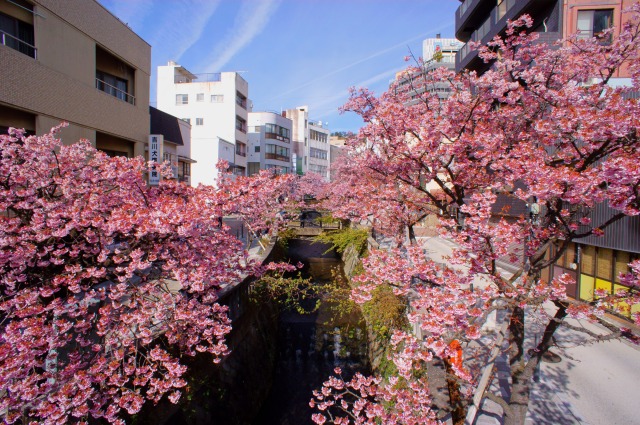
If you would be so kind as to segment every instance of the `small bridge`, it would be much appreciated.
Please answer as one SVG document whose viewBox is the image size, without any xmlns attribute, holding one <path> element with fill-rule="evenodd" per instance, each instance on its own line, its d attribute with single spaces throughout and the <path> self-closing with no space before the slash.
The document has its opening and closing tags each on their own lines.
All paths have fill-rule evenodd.
<svg viewBox="0 0 640 425">
<path fill-rule="evenodd" d="M 316 236 L 320 234 L 325 230 L 334 230 L 342 228 L 342 223 L 338 220 L 326 221 L 328 220 L 322 218 L 322 212 L 311 209 L 301 211 L 297 220 L 291 220 L 288 224 L 289 229 L 295 229 L 297 236 Z"/>
</svg>

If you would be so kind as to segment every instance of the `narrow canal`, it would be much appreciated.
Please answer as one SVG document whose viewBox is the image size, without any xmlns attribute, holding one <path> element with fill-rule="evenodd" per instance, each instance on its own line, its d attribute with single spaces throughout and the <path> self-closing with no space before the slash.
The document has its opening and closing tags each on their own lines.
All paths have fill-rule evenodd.
<svg viewBox="0 0 640 425">
<path fill-rule="evenodd" d="M 299 425 L 312 424 L 311 417 L 312 411 L 309 405 L 313 389 L 319 389 L 324 381 L 332 374 L 335 367 L 341 367 L 345 376 L 350 376 L 357 371 L 366 373 L 368 368 L 366 333 L 361 315 L 352 310 L 346 315 L 344 309 L 334 301 L 323 302 L 319 310 L 311 314 L 299 314 L 291 311 L 281 312 L 279 319 L 276 364 L 270 392 L 259 414 L 253 423 L 257 425 Z M 295 264 L 299 261 L 304 264 L 303 275 L 310 278 L 319 285 L 342 275 L 342 264 L 339 258 L 333 251 L 325 253 L 329 246 L 301 239 L 289 240 L 287 253 L 290 261 Z"/>
</svg>

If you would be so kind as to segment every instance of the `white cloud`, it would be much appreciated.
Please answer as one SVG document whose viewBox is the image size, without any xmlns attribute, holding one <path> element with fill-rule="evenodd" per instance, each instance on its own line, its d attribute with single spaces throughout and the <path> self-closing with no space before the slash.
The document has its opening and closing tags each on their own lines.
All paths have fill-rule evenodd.
<svg viewBox="0 0 640 425">
<path fill-rule="evenodd" d="M 270 0 L 252 1 L 248 0 L 243 2 L 232 29 L 216 46 L 213 51 L 214 59 L 205 69 L 214 72 L 221 71 L 224 66 L 244 47 L 252 41 L 267 25 L 271 17 L 278 7 L 281 0 Z"/>
<path fill-rule="evenodd" d="M 314 104 L 310 102 L 310 113 L 317 118 L 324 118 L 337 112 L 338 107 L 345 103 L 348 98 L 348 92 L 344 91 L 341 91 L 337 94 L 322 101 Z M 386 70 L 371 77 L 356 83 L 352 86 L 357 87 L 367 87 L 385 80 L 388 81 L 398 72 L 404 69 L 404 67 L 394 67 L 396 68 Z"/>
<path fill-rule="evenodd" d="M 208 22 L 214 14 L 220 3 L 220 0 L 180 0 L 182 1 L 172 3 L 172 7 L 163 7 L 162 18 L 154 25 L 158 28 L 151 36 L 149 41 L 152 46 L 157 46 L 163 56 L 159 62 L 164 62 L 169 59 L 178 61 L 185 52 L 199 41 L 207 27 Z"/>
<path fill-rule="evenodd" d="M 273 99 L 275 99 L 297 91 L 329 77 L 340 73 L 370 60 L 381 56 L 402 47 L 406 47 L 408 43 L 412 42 L 419 39 L 424 39 L 427 35 L 439 32 L 451 26 L 451 24 L 447 24 L 431 30 L 429 33 L 424 33 L 398 43 L 394 45 L 375 52 L 365 57 L 318 77 L 303 84 L 280 93 Z M 421 50 L 417 56 L 422 56 Z"/>
</svg>

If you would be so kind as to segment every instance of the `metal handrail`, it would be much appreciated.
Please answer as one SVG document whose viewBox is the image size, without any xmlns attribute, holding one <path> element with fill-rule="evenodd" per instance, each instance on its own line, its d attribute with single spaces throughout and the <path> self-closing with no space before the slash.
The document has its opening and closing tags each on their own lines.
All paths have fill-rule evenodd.
<svg viewBox="0 0 640 425">
<path fill-rule="evenodd" d="M 97 89 L 113 96 L 119 99 L 127 102 L 135 106 L 135 97 L 132 95 L 114 86 L 113 86 L 98 78 L 96 78 L 96 87 Z M 107 87 L 114 90 L 114 91 L 123 95 L 123 97 L 117 95 L 99 87 L 99 84 L 102 84 Z"/>
<path fill-rule="evenodd" d="M 36 47 L 12 35 L 0 30 L 0 36 L 1 44 L 19 51 L 35 59 L 37 55 L 37 51 Z M 22 46 L 26 46 L 27 48 L 32 50 L 33 56 L 19 49 L 7 44 L 7 37 L 17 42 Z"/>
</svg>

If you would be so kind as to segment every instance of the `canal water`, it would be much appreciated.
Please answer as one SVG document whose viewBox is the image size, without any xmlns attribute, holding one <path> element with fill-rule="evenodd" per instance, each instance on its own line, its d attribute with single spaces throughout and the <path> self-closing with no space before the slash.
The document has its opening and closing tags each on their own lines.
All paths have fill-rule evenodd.
<svg viewBox="0 0 640 425">
<path fill-rule="evenodd" d="M 322 303 L 320 309 L 312 314 L 299 314 L 295 312 L 284 312 L 280 315 L 277 346 L 276 365 L 270 393 L 254 423 L 256 425 L 299 425 L 312 424 L 311 415 L 314 411 L 308 406 L 313 390 L 321 388 L 322 384 L 333 372 L 336 367 L 342 367 L 344 377 L 349 377 L 358 371 L 364 374 L 368 373 L 366 333 L 362 316 L 354 310 L 347 314 L 339 314 L 340 310 L 335 301 Z M 289 240 L 288 253 L 290 261 L 295 264 L 299 261 L 304 264 L 303 275 L 311 277 L 318 284 L 342 275 L 342 264 L 339 258 L 333 251 L 326 253 L 327 245 L 300 239 Z"/>
</svg>

